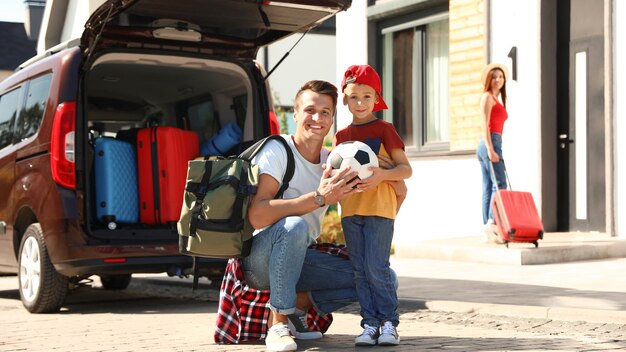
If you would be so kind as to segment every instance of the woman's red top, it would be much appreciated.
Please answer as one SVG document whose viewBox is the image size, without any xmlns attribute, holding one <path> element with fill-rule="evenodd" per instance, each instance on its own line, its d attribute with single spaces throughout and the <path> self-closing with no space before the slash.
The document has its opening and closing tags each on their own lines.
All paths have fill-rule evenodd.
<svg viewBox="0 0 626 352">
<path fill-rule="evenodd" d="M 495 100 L 495 103 L 492 107 L 490 115 L 489 128 L 489 132 L 496 132 L 502 134 L 503 130 L 504 123 L 508 116 L 506 109 L 493 95 L 490 96 Z"/>
</svg>

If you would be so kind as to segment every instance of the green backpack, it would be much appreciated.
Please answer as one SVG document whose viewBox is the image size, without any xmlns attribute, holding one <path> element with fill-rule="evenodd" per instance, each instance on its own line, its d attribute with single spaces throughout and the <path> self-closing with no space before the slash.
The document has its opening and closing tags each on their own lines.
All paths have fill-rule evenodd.
<svg viewBox="0 0 626 352">
<path fill-rule="evenodd" d="M 245 257 L 250 253 L 253 229 L 248 219 L 248 209 L 251 195 L 256 194 L 259 176 L 258 166 L 251 164 L 251 160 L 265 144 L 271 140 L 281 141 L 288 155 L 287 169 L 282 184 L 275 198 L 280 198 L 289 185 L 295 169 L 295 162 L 292 150 L 282 136 L 272 135 L 257 142 L 237 156 L 212 160 L 189 160 L 186 185 L 180 219 L 177 225 L 179 236 L 179 250 L 181 254 L 194 256 L 194 273 L 197 269 L 197 257 L 220 258 Z"/>
</svg>

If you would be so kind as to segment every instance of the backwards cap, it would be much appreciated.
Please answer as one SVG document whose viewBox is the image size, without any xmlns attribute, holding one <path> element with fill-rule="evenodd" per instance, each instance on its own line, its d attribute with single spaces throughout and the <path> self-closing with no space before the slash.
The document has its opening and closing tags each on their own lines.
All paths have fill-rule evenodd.
<svg viewBox="0 0 626 352">
<path fill-rule="evenodd" d="M 381 90 L 381 81 L 379 75 L 373 68 L 368 65 L 352 65 L 345 71 L 341 86 L 343 92 L 348 84 L 353 83 L 364 84 L 373 88 L 376 92 L 378 96 L 378 102 L 374 104 L 373 112 L 374 112 L 388 108 L 382 97 Z"/>
</svg>

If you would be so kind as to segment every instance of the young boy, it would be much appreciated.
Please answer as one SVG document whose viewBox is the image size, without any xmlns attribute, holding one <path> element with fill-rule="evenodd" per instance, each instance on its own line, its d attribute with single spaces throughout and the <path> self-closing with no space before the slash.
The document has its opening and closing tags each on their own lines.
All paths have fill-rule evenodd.
<svg viewBox="0 0 626 352">
<path fill-rule="evenodd" d="M 355 340 L 356 346 L 381 345 L 398 345 L 400 340 L 396 328 L 399 322 L 397 294 L 395 288 L 394 277 L 390 270 L 389 260 L 395 220 L 399 200 L 394 187 L 398 187 L 402 196 L 406 188 L 402 180 L 410 177 L 412 171 L 404 150 L 404 144 L 392 124 L 376 118 L 372 113 L 387 107 L 381 95 L 381 81 L 376 71 L 367 65 L 355 65 L 348 68 L 342 81 L 343 104 L 348 106 L 353 118 L 351 125 L 336 133 L 333 146 L 346 141 L 357 140 L 368 144 L 379 157 L 386 168 L 374 168 L 372 176 L 359 182 L 357 192 L 341 201 L 342 226 L 355 275 L 355 282 L 361 308 L 361 326 L 365 329 Z"/>
</svg>

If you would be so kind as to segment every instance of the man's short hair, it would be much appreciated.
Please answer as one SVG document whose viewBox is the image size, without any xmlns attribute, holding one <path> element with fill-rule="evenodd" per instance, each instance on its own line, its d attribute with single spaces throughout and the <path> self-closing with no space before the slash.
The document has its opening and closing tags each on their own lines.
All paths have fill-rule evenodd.
<svg viewBox="0 0 626 352">
<path fill-rule="evenodd" d="M 333 110 L 333 115 L 335 114 L 338 97 L 338 88 L 331 83 L 321 80 L 312 80 L 307 82 L 300 88 L 295 97 L 294 111 L 298 109 L 299 99 L 304 91 L 309 90 L 319 94 L 327 95 L 331 97 L 333 104 L 332 106 Z"/>
</svg>

